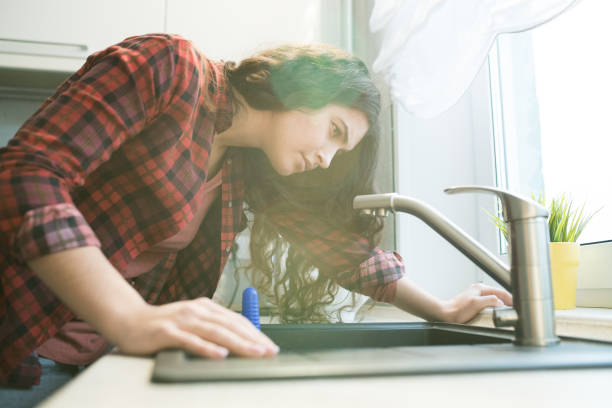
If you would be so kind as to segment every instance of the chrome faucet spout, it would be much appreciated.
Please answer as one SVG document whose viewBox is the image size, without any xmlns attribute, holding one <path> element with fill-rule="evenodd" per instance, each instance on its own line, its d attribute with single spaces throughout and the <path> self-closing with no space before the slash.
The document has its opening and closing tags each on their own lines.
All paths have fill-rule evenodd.
<svg viewBox="0 0 612 408">
<path fill-rule="evenodd" d="M 382 194 L 358 196 L 354 199 L 353 205 L 354 209 L 369 210 L 384 209 L 399 212 L 409 213 L 420 219 L 465 255 L 506 289 L 511 291 L 511 276 L 510 267 L 502 262 L 483 246 L 472 238 L 446 217 L 434 208 L 419 200 L 394 193 Z"/>
<path fill-rule="evenodd" d="M 511 266 L 509 267 L 434 208 L 419 200 L 394 193 L 356 196 L 353 202 L 353 208 L 359 210 L 364 214 L 379 215 L 387 211 L 410 213 L 420 219 L 465 255 L 502 286 L 512 292 L 516 314 L 506 309 L 494 311 L 494 322 L 499 326 L 515 326 L 516 344 L 527 346 L 550 346 L 559 343 L 559 339 L 555 334 L 554 313 L 548 249 L 548 231 L 546 227 L 547 211 L 537 203 L 508 192 L 490 187 L 464 186 L 446 189 L 446 193 L 474 192 L 487 192 L 497 194 L 500 198 L 504 207 L 504 218 L 509 225 Z"/>
</svg>

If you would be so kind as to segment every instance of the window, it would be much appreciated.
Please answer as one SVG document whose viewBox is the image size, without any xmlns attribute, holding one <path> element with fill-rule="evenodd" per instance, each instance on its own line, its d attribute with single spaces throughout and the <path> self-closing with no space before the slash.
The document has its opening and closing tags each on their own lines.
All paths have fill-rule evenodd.
<svg viewBox="0 0 612 408">
<path fill-rule="evenodd" d="M 609 50 L 609 40 L 612 36 L 612 25 L 608 22 L 612 12 L 612 2 L 582 2 L 556 19 L 533 30 L 516 34 L 506 34 L 499 37 L 489 56 L 497 185 L 520 193 L 527 196 L 544 191 L 547 198 L 563 193 L 569 194 L 577 206 L 586 203 L 585 211 L 592 212 L 599 210 L 578 239 L 582 243 L 608 240 L 612 239 L 612 176 L 609 168 L 612 149 L 612 122 L 608 119 L 612 110 L 612 54 Z"/>
</svg>

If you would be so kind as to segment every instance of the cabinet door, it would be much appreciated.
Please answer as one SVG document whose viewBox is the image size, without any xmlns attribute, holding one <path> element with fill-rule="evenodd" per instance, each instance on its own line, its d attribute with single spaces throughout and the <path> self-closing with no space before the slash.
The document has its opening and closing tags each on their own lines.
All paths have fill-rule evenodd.
<svg viewBox="0 0 612 408">
<path fill-rule="evenodd" d="M 165 0 L 106 0 L 102 1 L 86 0 L 21 0 L 3 2 L 0 17 L 0 66 L 10 66 L 16 68 L 43 69 L 54 69 L 52 61 L 64 61 L 64 66 L 77 67 L 92 53 L 121 40 L 128 36 L 153 32 L 164 32 Z"/>
<path fill-rule="evenodd" d="M 323 42 L 324 22 L 328 20 L 327 11 L 323 9 L 324 0 L 261 0 L 255 1 L 243 0 L 210 1 L 192 0 L 173 0 L 168 3 L 167 18 L 167 32 L 180 34 L 191 40 L 208 58 L 238 61 L 254 52 L 280 43 L 295 42 Z M 328 2 L 336 5 L 336 0 Z"/>
</svg>

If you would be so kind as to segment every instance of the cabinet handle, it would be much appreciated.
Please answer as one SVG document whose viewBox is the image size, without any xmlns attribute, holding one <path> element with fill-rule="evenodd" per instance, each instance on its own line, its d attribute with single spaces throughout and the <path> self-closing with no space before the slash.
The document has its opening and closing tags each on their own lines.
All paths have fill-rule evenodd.
<svg viewBox="0 0 612 408">
<path fill-rule="evenodd" d="M 83 44 L 39 41 L 0 38 L 0 52 L 4 53 L 30 55 L 47 56 L 55 56 L 73 58 L 82 58 L 87 56 L 88 52 L 88 45 Z"/>
</svg>

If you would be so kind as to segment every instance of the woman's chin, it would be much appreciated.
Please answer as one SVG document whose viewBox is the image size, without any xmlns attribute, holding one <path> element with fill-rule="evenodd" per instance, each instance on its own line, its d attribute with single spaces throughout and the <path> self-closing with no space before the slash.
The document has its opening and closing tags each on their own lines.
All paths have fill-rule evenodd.
<svg viewBox="0 0 612 408">
<path fill-rule="evenodd" d="M 284 176 L 289 176 L 291 175 L 300 172 L 293 169 L 286 168 L 284 167 L 280 168 L 278 167 L 274 167 L 275 170 L 279 175 Z"/>
<path fill-rule="evenodd" d="M 301 173 L 305 170 L 304 169 L 299 167 L 300 166 L 290 166 L 286 164 L 280 164 L 282 165 L 273 166 L 273 167 L 278 174 L 282 176 L 289 176 L 295 174 Z"/>
</svg>

